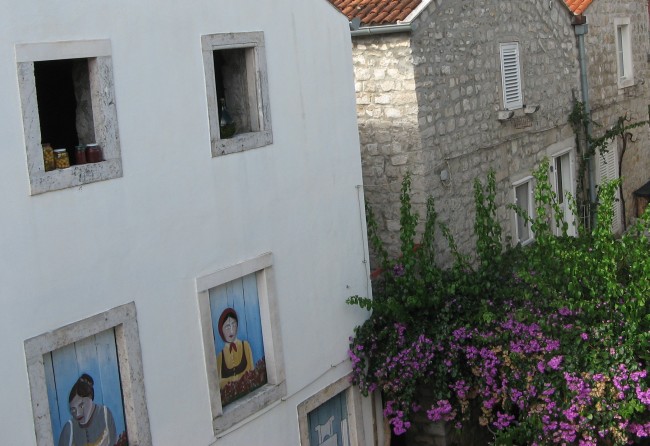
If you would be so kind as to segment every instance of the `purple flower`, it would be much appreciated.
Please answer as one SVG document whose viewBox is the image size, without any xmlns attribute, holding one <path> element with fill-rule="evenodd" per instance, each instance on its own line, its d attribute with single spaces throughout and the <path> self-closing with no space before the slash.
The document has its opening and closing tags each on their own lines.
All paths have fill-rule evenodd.
<svg viewBox="0 0 650 446">
<path fill-rule="evenodd" d="M 502 430 L 508 427 L 515 418 L 513 415 L 508 414 L 504 414 L 498 411 L 497 414 L 497 419 L 493 424 L 496 428 Z"/>
<path fill-rule="evenodd" d="M 556 356 L 554 357 L 547 363 L 549 367 L 553 370 L 558 370 L 563 360 L 563 356 L 559 355 L 561 356 Z"/>
</svg>

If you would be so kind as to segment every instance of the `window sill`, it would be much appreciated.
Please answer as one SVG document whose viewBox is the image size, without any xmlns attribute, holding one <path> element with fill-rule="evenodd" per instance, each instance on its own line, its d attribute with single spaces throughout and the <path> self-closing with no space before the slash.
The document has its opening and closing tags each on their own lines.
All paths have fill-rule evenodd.
<svg viewBox="0 0 650 446">
<path fill-rule="evenodd" d="M 95 182 L 107 180 L 122 177 L 122 164 L 121 159 L 104 160 L 98 163 L 92 163 L 80 165 L 74 165 L 65 169 L 59 169 L 46 172 L 43 171 L 31 176 L 30 181 L 31 195 L 35 195 L 57 190 L 65 189 Z"/>
<path fill-rule="evenodd" d="M 267 384 L 248 395 L 240 399 L 229 404 L 223 409 L 223 413 L 213 420 L 213 426 L 218 438 L 227 430 L 236 424 L 243 421 L 250 416 L 279 400 L 286 395 L 286 384 L 284 381 L 276 385 Z"/>
<path fill-rule="evenodd" d="M 272 132 L 269 130 L 266 131 L 254 132 L 239 134 L 227 139 L 218 139 L 213 143 L 212 152 L 213 157 L 241 152 L 247 150 L 258 148 L 272 144 L 273 140 Z"/>
<path fill-rule="evenodd" d="M 635 85 L 635 82 L 633 78 L 631 79 L 619 79 L 618 84 L 618 88 L 621 89 L 627 88 Z"/>
</svg>

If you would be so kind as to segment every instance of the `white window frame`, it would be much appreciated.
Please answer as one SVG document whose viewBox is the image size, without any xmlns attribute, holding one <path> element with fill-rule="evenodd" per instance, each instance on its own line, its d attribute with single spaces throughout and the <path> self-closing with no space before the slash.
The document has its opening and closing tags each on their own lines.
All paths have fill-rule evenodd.
<svg viewBox="0 0 650 446">
<path fill-rule="evenodd" d="M 614 19 L 616 50 L 617 78 L 618 88 L 621 89 L 634 85 L 634 76 L 632 51 L 630 17 Z"/>
<path fill-rule="evenodd" d="M 261 147 L 272 144 L 273 140 L 269 97 L 264 35 L 263 32 L 243 32 L 239 33 L 227 33 L 203 35 L 201 39 L 205 74 L 206 89 L 212 156 L 214 157 Z M 248 49 L 246 56 L 248 92 L 249 96 L 247 99 L 251 114 L 256 114 L 254 121 L 259 125 L 259 130 L 238 134 L 226 139 L 220 138 L 219 117 L 219 106 L 217 98 L 213 52 L 228 49 Z"/>
<path fill-rule="evenodd" d="M 128 435 L 130 444 L 148 446 L 152 444 L 143 378 L 143 370 L 135 304 L 132 302 L 88 318 L 26 340 L 24 344 L 35 428 L 37 446 L 50 446 L 57 443 L 53 437 L 50 410 L 47 391 L 44 355 L 63 347 L 83 340 L 106 330 L 114 329 L 124 405 L 124 412 Z"/>
<path fill-rule="evenodd" d="M 500 43 L 500 58 L 501 70 L 502 92 L 503 106 L 505 110 L 513 110 L 523 108 L 522 79 L 519 43 L 517 42 Z"/>
<path fill-rule="evenodd" d="M 15 48 L 26 150 L 31 195 L 78 186 L 89 183 L 122 177 L 122 165 L 115 96 L 111 43 L 109 39 L 99 40 L 73 41 L 16 44 Z M 49 171 L 45 171 L 43 157 L 41 135 L 34 69 L 34 62 L 53 60 L 82 59 L 88 59 L 94 126 L 96 143 L 102 148 L 104 161 L 97 163 L 74 165 L 69 168 Z"/>
<path fill-rule="evenodd" d="M 357 388 L 351 385 L 351 374 L 348 374 L 323 389 L 298 405 L 298 413 L 300 440 L 300 446 L 319 446 L 310 444 L 309 437 L 309 426 L 308 417 L 309 413 L 339 394 L 345 392 L 348 416 L 349 440 L 349 445 L 361 445 L 364 441 L 364 433 L 361 396 Z"/>
<path fill-rule="evenodd" d="M 524 209 L 528 214 L 531 219 L 534 218 L 534 191 L 533 176 L 528 176 L 518 181 L 517 181 L 512 184 L 513 198 L 513 203 L 518 206 L 519 206 L 517 199 L 517 189 L 527 184 L 528 190 L 528 204 L 527 209 Z M 520 243 L 524 245 L 532 243 L 534 239 L 534 234 L 530 223 L 528 223 L 529 236 L 526 240 L 522 240 L 519 231 L 519 222 L 522 218 L 517 212 L 513 210 L 513 223 L 515 238 L 515 244 Z"/>
<path fill-rule="evenodd" d="M 219 435 L 231 427 L 286 395 L 285 373 L 280 332 L 278 308 L 274 290 L 275 286 L 272 268 L 273 260 L 271 252 L 223 269 L 219 269 L 197 278 L 196 283 L 204 352 L 214 431 L 215 435 Z M 245 396 L 223 407 L 221 403 L 221 398 L 210 307 L 209 290 L 254 273 L 256 274 L 265 358 L 267 370 L 267 384 Z"/>
</svg>

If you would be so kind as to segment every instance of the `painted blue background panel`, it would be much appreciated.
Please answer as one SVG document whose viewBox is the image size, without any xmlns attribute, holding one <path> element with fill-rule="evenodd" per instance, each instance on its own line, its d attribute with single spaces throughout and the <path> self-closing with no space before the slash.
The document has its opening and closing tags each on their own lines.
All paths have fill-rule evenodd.
<svg viewBox="0 0 650 446">
<path fill-rule="evenodd" d="M 308 414 L 309 441 L 310 446 L 349 446 L 348 418 L 345 392 L 342 392 L 319 406 Z"/>
<path fill-rule="evenodd" d="M 72 388 L 80 376 L 85 373 L 91 376 L 94 382 L 94 402 L 107 406 L 113 415 L 115 421 L 117 436 L 126 430 L 117 353 L 114 330 L 111 329 L 61 348 L 44 355 L 46 381 L 54 441 L 56 445 L 64 424 L 71 418 L 69 410 L 69 395 Z"/>
</svg>

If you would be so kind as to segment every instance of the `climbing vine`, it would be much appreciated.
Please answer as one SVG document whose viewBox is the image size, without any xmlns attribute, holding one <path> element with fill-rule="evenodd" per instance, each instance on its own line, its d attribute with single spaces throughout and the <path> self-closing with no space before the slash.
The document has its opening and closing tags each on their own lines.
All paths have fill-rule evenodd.
<svg viewBox="0 0 650 446">
<path fill-rule="evenodd" d="M 618 178 L 622 176 L 621 168 L 628 142 L 633 140 L 632 129 L 648 124 L 648 121 L 638 121 L 634 122 L 628 113 L 618 117 L 616 124 L 599 136 L 594 138 L 589 129 L 590 124 L 597 127 L 602 127 L 602 125 L 592 120 L 586 110 L 584 103 L 576 101 L 569 117 L 569 121 L 576 136 L 576 144 L 581 155 L 578 170 L 578 189 L 577 203 L 580 208 L 585 205 L 592 204 L 589 196 L 588 183 L 585 179 L 589 160 L 596 155 L 604 157 L 608 150 L 608 143 L 619 138 L 622 143 L 621 151 L 618 157 Z M 625 214 L 625 204 L 623 192 L 623 184 L 621 180 L 618 185 L 623 217 Z M 592 219 L 595 215 L 595 206 L 589 206 Z M 623 218 L 623 227 L 626 228 L 625 218 Z"/>
</svg>

